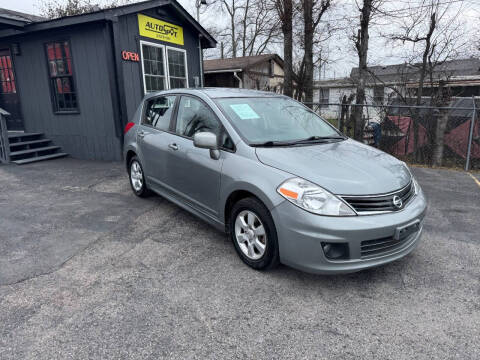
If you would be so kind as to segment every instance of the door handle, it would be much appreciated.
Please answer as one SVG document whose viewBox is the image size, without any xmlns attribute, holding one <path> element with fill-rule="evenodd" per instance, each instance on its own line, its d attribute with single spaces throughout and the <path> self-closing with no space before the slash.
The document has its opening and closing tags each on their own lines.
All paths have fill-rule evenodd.
<svg viewBox="0 0 480 360">
<path fill-rule="evenodd" d="M 168 147 L 173 150 L 175 151 L 179 149 L 178 148 L 177 144 L 173 143 L 171 144 L 169 144 Z"/>
</svg>

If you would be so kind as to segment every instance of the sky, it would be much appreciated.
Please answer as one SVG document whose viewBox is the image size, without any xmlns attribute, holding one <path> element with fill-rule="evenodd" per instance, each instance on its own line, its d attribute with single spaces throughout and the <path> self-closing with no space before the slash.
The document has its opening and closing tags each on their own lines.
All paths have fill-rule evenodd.
<svg viewBox="0 0 480 360">
<path fill-rule="evenodd" d="M 353 49 L 352 44 L 348 37 L 353 28 L 339 33 L 325 45 L 329 55 L 329 61 L 319 75 L 317 71 L 316 77 L 329 78 L 348 76 L 352 67 L 356 66 L 358 61 Z M 370 35 L 369 58 L 369 65 L 387 65 L 405 62 L 405 54 L 416 50 L 401 44 L 396 46 L 386 42 L 381 35 L 394 29 L 394 24 L 380 24 L 381 26 L 373 27 Z M 465 35 L 463 38 L 470 39 L 480 39 L 480 0 L 441 0 L 447 2 L 452 2 L 452 12 L 459 12 L 458 20 Z M 42 0 L 0 0 L 0 7 L 38 15 L 41 11 Z M 354 0 L 335 0 L 336 8 L 330 12 L 331 22 L 335 22 L 335 17 L 342 13 L 353 14 L 352 18 L 358 14 Z M 219 18 L 226 20 L 226 17 L 219 17 L 216 12 L 209 12 L 207 8 L 203 9 L 200 21 L 205 28 L 214 24 L 219 26 Z M 178 0 L 181 5 L 195 17 L 195 0 Z M 399 6 L 403 8 L 405 1 L 392 1 L 386 3 L 392 9 Z M 465 53 L 469 55 L 480 56 L 479 49 L 470 47 Z M 275 51 L 282 55 L 282 49 L 278 47 Z M 359 21 L 352 21 L 353 25 Z M 408 0 L 412 1 L 423 1 L 421 0 Z M 401 16 L 398 22 L 402 22 Z"/>
</svg>

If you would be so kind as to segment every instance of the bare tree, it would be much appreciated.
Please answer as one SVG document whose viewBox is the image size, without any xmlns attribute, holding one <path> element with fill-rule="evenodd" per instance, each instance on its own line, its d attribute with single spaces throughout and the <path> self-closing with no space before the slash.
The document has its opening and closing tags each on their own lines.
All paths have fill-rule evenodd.
<svg viewBox="0 0 480 360">
<path fill-rule="evenodd" d="M 269 47 L 278 41 L 278 37 L 280 34 L 279 27 L 280 23 L 275 10 L 275 5 L 269 0 L 246 0 L 242 9 L 243 11 L 243 16 L 241 21 L 242 37 L 242 56 L 262 55 Z"/>
<path fill-rule="evenodd" d="M 228 24 L 223 28 L 218 37 L 221 41 L 225 43 L 225 52 L 231 57 L 259 55 L 269 51 L 273 45 L 277 44 L 279 40 L 278 36 L 280 33 L 280 21 L 276 15 L 275 4 L 270 0 L 217 0 L 209 6 L 210 11 L 218 11 L 219 9 L 228 15 Z"/>
<path fill-rule="evenodd" d="M 231 56 L 235 58 L 237 55 L 238 44 L 237 33 L 238 16 L 241 5 L 240 6 L 241 1 L 235 0 L 217 0 L 216 4 L 219 4 L 221 9 L 227 12 L 229 19 L 229 23 L 224 33 L 219 36 L 223 37 L 227 37 L 229 38 L 227 43 L 230 47 Z M 213 6 L 211 8 L 215 10 Z"/>
<path fill-rule="evenodd" d="M 302 4 L 304 25 L 303 33 L 304 39 L 304 58 L 303 63 L 304 69 L 304 81 L 305 103 L 313 103 L 313 88 L 314 66 L 313 53 L 315 32 L 325 12 L 331 7 L 331 0 L 302 0 Z"/>
<path fill-rule="evenodd" d="M 47 0 L 42 2 L 40 8 L 41 15 L 49 19 L 58 18 L 66 16 L 76 15 L 90 12 L 101 9 L 98 3 L 95 3 L 90 0 L 68 0 L 64 1 L 58 0 Z"/>
<path fill-rule="evenodd" d="M 284 80 L 283 91 L 285 95 L 293 97 L 293 26 L 293 4 L 292 0 L 275 0 L 275 5 L 280 22 L 283 35 L 284 68 Z"/>
<path fill-rule="evenodd" d="M 367 66 L 369 42 L 369 30 L 372 14 L 375 8 L 375 0 L 363 0 L 363 5 L 360 11 L 360 26 L 353 38 L 355 49 L 358 56 L 358 76 L 356 90 L 356 97 L 355 101 L 356 105 L 352 112 L 352 116 L 354 123 L 354 139 L 361 141 L 363 137 L 364 122 L 363 121 L 363 106 L 366 99 L 365 90 L 368 72 Z"/>
<path fill-rule="evenodd" d="M 440 79 L 439 84 L 438 93 L 436 105 L 442 108 L 437 115 L 437 120 L 435 124 L 435 128 L 433 148 L 432 157 L 432 165 L 437 166 L 442 166 L 444 147 L 444 138 L 449 116 L 449 112 L 448 109 L 444 109 L 444 107 L 449 106 L 451 98 L 449 90 L 445 85 L 445 81 Z"/>
<path fill-rule="evenodd" d="M 408 62 L 415 72 L 417 82 L 414 95 L 416 106 L 425 105 L 424 92 L 427 85 L 430 89 L 430 104 L 441 104 L 445 107 L 449 105 L 450 97 L 445 94 L 449 93 L 442 84 L 452 75 L 447 72 L 438 71 L 438 67 L 451 59 L 455 59 L 468 42 L 465 35 L 461 29 L 461 25 L 458 21 L 462 8 L 462 0 L 455 3 L 456 8 L 452 8 L 452 2 L 446 2 L 442 0 L 422 0 L 421 4 L 415 3 L 404 8 L 400 14 L 396 14 L 396 20 L 399 31 L 389 35 L 390 40 L 410 47 Z M 441 116 L 429 114 L 431 125 L 429 129 L 432 135 L 431 142 L 434 148 L 432 159 L 433 165 L 440 165 L 442 160 L 439 154 L 443 154 L 443 143 L 444 133 L 448 119 L 448 113 L 442 112 Z M 419 127 L 420 111 L 418 107 L 412 112 L 413 129 L 414 161 L 420 161 L 420 157 L 425 157 L 424 153 L 419 150 Z"/>
<path fill-rule="evenodd" d="M 435 48 L 434 43 L 432 46 L 432 36 L 437 24 L 437 14 L 433 10 L 430 14 L 428 21 L 428 29 L 425 34 L 421 34 L 418 32 L 413 35 L 411 34 L 420 22 L 426 20 L 421 17 L 414 17 L 414 22 L 405 28 L 405 34 L 398 36 L 392 38 L 404 42 L 418 43 L 423 42 L 424 46 L 422 56 L 422 60 L 419 75 L 419 79 L 415 105 L 420 106 L 422 103 L 422 98 L 425 79 L 427 72 L 427 63 L 430 52 Z M 418 161 L 419 126 L 418 117 L 418 108 L 415 113 L 413 126 L 414 128 L 414 147 L 415 151 L 414 156 L 416 161 Z"/>
<path fill-rule="evenodd" d="M 82 14 L 123 5 L 127 5 L 135 0 L 108 0 L 104 1 L 80 0 L 44 0 L 40 2 L 40 11 L 42 16 L 50 19 Z"/>
</svg>

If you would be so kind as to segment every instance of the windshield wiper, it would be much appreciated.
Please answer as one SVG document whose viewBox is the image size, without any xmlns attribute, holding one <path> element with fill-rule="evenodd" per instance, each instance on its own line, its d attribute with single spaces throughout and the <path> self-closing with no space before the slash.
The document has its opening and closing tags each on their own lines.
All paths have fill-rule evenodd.
<svg viewBox="0 0 480 360">
<path fill-rule="evenodd" d="M 299 140 L 292 142 L 295 144 L 314 143 L 328 142 L 330 140 L 344 140 L 347 138 L 344 136 L 312 136 L 310 137 L 305 139 Z"/>
<path fill-rule="evenodd" d="M 288 141 L 268 141 L 261 143 L 254 143 L 249 145 L 256 147 L 264 147 L 285 146 L 289 146 L 301 144 L 320 143 L 327 142 L 330 140 L 344 140 L 347 138 L 343 136 L 312 136 L 305 139 L 300 140 Z"/>
<path fill-rule="evenodd" d="M 291 142 L 273 141 L 265 141 L 267 142 L 259 143 L 254 143 L 250 144 L 251 146 L 256 147 L 266 147 L 283 146 L 288 146 L 294 144 L 295 144 L 295 142 Z"/>
</svg>

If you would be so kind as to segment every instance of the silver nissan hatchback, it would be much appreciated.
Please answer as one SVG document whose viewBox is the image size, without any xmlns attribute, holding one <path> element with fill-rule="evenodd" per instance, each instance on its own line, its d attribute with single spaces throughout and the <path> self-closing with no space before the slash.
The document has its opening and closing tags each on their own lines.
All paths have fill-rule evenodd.
<svg viewBox="0 0 480 360">
<path fill-rule="evenodd" d="M 147 95 L 126 127 L 124 139 L 124 155 L 132 189 L 137 196 L 143 197 L 155 192 L 227 233 L 241 259 L 254 269 L 269 269 L 281 263 L 312 273 L 344 273 L 357 271 L 394 261 L 410 253 L 418 244 L 427 207 L 424 194 L 405 163 L 381 151 L 348 138 L 308 108 L 290 98 L 272 93 L 238 89 L 206 88 L 170 90 Z"/>
</svg>

